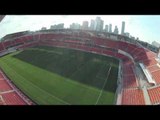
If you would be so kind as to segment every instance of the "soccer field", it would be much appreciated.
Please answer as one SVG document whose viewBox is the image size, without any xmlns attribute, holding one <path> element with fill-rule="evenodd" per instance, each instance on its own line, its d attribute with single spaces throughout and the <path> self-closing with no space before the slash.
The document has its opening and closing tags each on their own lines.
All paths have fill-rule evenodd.
<svg viewBox="0 0 160 120">
<path fill-rule="evenodd" d="M 39 46 L 37 47 L 29 48 L 23 51 L 19 51 L 5 56 L 0 58 L 0 66 L 11 80 L 16 84 L 19 89 L 20 89 L 34 101 L 40 105 L 91 105 L 114 104 L 115 100 L 115 94 L 117 86 L 117 81 L 119 61 L 117 59 L 100 55 L 74 50 L 64 48 L 60 48 L 43 46 Z"/>
</svg>

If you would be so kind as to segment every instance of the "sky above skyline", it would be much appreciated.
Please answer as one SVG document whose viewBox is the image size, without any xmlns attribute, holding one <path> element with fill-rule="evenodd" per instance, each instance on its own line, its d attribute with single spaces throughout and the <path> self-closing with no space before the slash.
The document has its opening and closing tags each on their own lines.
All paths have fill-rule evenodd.
<svg viewBox="0 0 160 120">
<path fill-rule="evenodd" d="M 64 27 L 67 28 L 68 28 L 70 24 L 74 23 L 78 23 L 82 25 L 83 20 L 84 21 L 88 21 L 90 26 L 90 23 L 91 19 L 95 19 L 97 16 L 104 20 L 104 25 L 109 24 L 107 25 L 112 24 L 112 33 L 116 25 L 118 28 L 120 34 L 121 32 L 121 27 L 122 21 L 125 21 L 125 32 L 129 32 L 132 37 L 133 35 L 136 39 L 138 37 L 140 40 L 145 41 L 151 43 L 154 41 L 156 41 L 160 43 L 160 35 L 159 31 L 160 25 L 160 15 L 6 15 L 4 19 L 0 22 L 0 38 L 1 38 L 7 34 L 13 33 L 16 32 L 28 30 L 33 31 L 41 29 L 43 27 L 47 27 L 47 29 L 49 29 L 51 25 L 62 23 L 64 23 Z"/>
</svg>

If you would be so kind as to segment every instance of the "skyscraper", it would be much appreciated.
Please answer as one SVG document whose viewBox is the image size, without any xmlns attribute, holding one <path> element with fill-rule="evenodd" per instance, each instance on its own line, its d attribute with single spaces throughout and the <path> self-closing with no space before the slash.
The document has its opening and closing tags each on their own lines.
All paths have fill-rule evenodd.
<svg viewBox="0 0 160 120">
<path fill-rule="evenodd" d="M 112 24 L 109 24 L 109 32 L 112 33 Z"/>
<path fill-rule="evenodd" d="M 90 29 L 90 30 L 94 30 L 95 26 L 95 20 L 91 20 Z"/>
<path fill-rule="evenodd" d="M 47 30 L 47 28 L 46 27 L 42 27 L 41 30 Z"/>
<path fill-rule="evenodd" d="M 62 24 L 52 25 L 51 24 L 50 29 L 64 29 L 64 23 L 60 23 Z"/>
<path fill-rule="evenodd" d="M 95 30 L 98 31 L 103 31 L 103 25 L 104 21 L 103 20 L 102 21 L 100 17 L 96 17 L 95 24 Z"/>
<path fill-rule="evenodd" d="M 105 25 L 105 30 L 103 31 L 108 32 L 108 25 Z"/>
<path fill-rule="evenodd" d="M 114 33 L 117 34 L 118 34 L 119 30 L 118 32 L 118 28 L 119 27 L 115 26 Z"/>
<path fill-rule="evenodd" d="M 83 21 L 82 28 L 83 30 L 87 30 L 88 28 L 88 21 Z"/>
<path fill-rule="evenodd" d="M 125 26 L 125 22 L 123 20 L 122 25 L 121 34 L 124 35 Z"/>
<path fill-rule="evenodd" d="M 101 20 L 100 29 L 100 31 L 103 31 L 103 28 L 104 22 L 105 21 Z"/>
<path fill-rule="evenodd" d="M 80 24 L 76 23 L 73 23 L 70 25 L 70 29 L 80 29 L 81 25 L 80 27 Z"/>
</svg>

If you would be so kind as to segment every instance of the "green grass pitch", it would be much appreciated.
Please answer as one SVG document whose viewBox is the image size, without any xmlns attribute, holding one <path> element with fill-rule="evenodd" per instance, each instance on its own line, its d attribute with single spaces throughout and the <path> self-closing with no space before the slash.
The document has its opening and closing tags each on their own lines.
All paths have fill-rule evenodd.
<svg viewBox="0 0 160 120">
<path fill-rule="evenodd" d="M 7 75 L 16 85 L 20 89 L 34 101 L 40 105 L 93 105 L 114 104 L 115 98 L 115 94 L 117 86 L 117 80 L 119 61 L 114 58 L 80 51 L 63 48 L 50 47 L 44 46 L 36 46 L 38 47 L 29 48 L 23 51 L 18 51 L 14 53 L 4 56 L 0 58 L 0 66 L 4 71 Z"/>
</svg>

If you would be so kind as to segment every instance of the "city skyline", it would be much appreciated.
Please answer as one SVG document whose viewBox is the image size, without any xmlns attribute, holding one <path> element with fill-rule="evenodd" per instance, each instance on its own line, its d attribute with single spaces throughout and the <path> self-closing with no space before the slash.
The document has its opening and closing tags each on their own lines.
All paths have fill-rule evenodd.
<svg viewBox="0 0 160 120">
<path fill-rule="evenodd" d="M 119 34 L 121 34 L 121 30 L 122 22 L 123 20 L 125 23 L 125 33 L 130 33 L 130 35 L 135 37 L 136 39 L 137 37 L 141 40 L 147 42 L 151 44 L 154 41 L 160 42 L 160 37 L 158 33 L 158 32 L 160 25 L 160 16 L 138 15 L 140 16 L 132 15 L 8 15 L 1 21 L 0 26 L 0 38 L 4 37 L 7 33 L 8 34 L 16 32 L 28 30 L 32 31 L 39 30 L 43 27 L 45 27 L 50 30 L 50 26 L 53 25 L 63 23 L 65 28 L 69 28 L 72 23 L 77 23 L 81 25 L 82 25 L 83 21 L 87 21 L 89 22 L 88 26 L 90 27 L 91 21 L 96 19 L 96 17 L 100 17 L 104 22 L 103 25 L 103 29 L 105 29 L 105 25 L 113 24 L 112 25 L 112 32 L 114 32 L 114 29 L 116 25 L 119 31 Z"/>
</svg>

